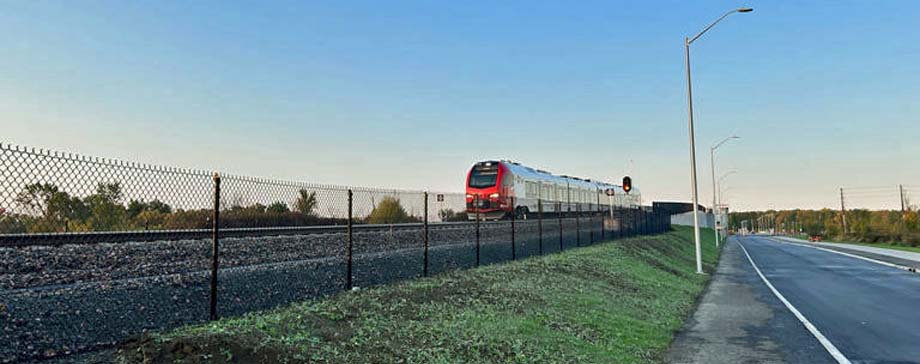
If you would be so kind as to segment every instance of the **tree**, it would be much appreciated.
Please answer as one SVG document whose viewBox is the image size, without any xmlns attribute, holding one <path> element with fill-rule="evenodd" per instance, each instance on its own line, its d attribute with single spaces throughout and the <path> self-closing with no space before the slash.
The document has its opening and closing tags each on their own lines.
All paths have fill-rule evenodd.
<svg viewBox="0 0 920 364">
<path fill-rule="evenodd" d="M 284 202 L 275 202 L 270 205 L 266 208 L 266 212 L 271 213 L 286 213 L 290 212 L 290 210 Z"/>
<path fill-rule="evenodd" d="M 60 190 L 56 185 L 48 183 L 33 183 L 25 187 L 14 200 L 26 209 L 39 214 L 40 218 L 27 218 L 30 232 L 47 232 L 65 230 L 70 221 L 78 221 L 86 219 L 90 216 L 91 212 L 88 206 L 79 198 Z"/>
<path fill-rule="evenodd" d="M 50 214 L 49 206 L 51 202 L 60 191 L 57 186 L 50 184 L 35 183 L 28 185 L 19 193 L 15 199 L 16 202 L 25 208 L 34 211 L 39 211 L 44 217 L 48 217 Z"/>
<path fill-rule="evenodd" d="M 172 207 L 161 201 L 154 199 L 149 202 L 145 202 L 140 200 L 131 200 L 128 204 L 127 209 L 127 213 L 130 218 L 134 218 L 144 211 L 152 211 L 164 214 L 172 213 Z"/>
<path fill-rule="evenodd" d="M 304 215 L 309 216 L 313 215 L 315 208 L 317 204 L 316 196 L 316 192 L 309 192 L 302 188 L 299 192 L 299 197 L 295 204 L 295 210 L 299 212 Z"/>
<path fill-rule="evenodd" d="M 388 196 L 383 198 L 379 204 L 375 207 L 367 218 L 367 222 L 371 224 L 391 224 L 400 223 L 417 222 L 417 219 L 409 215 L 401 205 L 399 200 L 393 197 Z"/>
<path fill-rule="evenodd" d="M 119 183 L 98 183 L 95 194 L 86 197 L 85 201 L 91 212 L 90 223 L 92 229 L 97 231 L 114 230 L 122 228 L 125 226 L 127 211 L 122 204 L 122 191 Z"/>
</svg>

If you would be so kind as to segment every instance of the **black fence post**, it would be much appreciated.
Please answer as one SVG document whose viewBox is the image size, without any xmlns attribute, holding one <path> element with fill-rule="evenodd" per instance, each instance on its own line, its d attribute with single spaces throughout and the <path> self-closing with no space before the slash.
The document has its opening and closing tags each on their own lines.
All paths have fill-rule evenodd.
<svg viewBox="0 0 920 364">
<path fill-rule="evenodd" d="M 581 205 L 580 203 L 576 203 L 575 226 L 576 224 L 576 246 L 580 247 L 581 246 L 580 233 L 581 232 L 580 227 L 580 221 Z"/>
<path fill-rule="evenodd" d="M 639 212 L 640 210 L 638 208 L 634 211 L 633 216 L 633 236 L 637 236 L 640 234 L 639 227 Z"/>
<path fill-rule="evenodd" d="M 603 208 L 601 204 L 601 200 L 600 193 L 598 190 L 596 201 L 595 215 L 594 218 L 600 218 L 601 225 L 600 226 L 600 241 L 604 241 L 603 220 Z"/>
<path fill-rule="evenodd" d="M 562 207 L 562 203 L 558 201 L 557 206 L 558 207 L 556 211 L 558 220 L 559 230 L 559 250 L 564 251 L 563 230 Z"/>
<path fill-rule="evenodd" d="M 644 212 L 641 208 L 641 205 L 638 210 L 639 214 L 637 217 L 638 219 L 639 235 L 643 235 L 645 234 L 644 223 Z"/>
<path fill-rule="evenodd" d="M 429 221 L 428 201 L 429 195 L 427 191 L 424 194 L 424 217 L 423 221 L 424 225 L 424 259 L 423 276 L 427 277 L 429 274 Z"/>
<path fill-rule="evenodd" d="M 538 199 L 538 233 L 539 249 L 539 253 L 541 256 L 544 254 L 543 241 L 543 212 L 542 199 Z"/>
<path fill-rule="evenodd" d="M 599 216 L 600 224 L 601 241 L 603 241 L 606 239 L 606 235 L 605 228 L 604 220 L 606 216 L 606 212 L 603 208 L 598 205 L 600 212 L 598 215 Z"/>
<path fill-rule="evenodd" d="M 593 204 L 589 204 L 588 220 L 589 234 L 589 244 L 594 244 L 594 234 L 593 225 L 592 223 L 595 217 Z"/>
<path fill-rule="evenodd" d="M 620 221 L 620 225 L 621 225 L 619 237 L 622 238 L 629 237 L 629 228 L 631 216 L 629 213 L 630 209 L 626 208 L 624 209 L 619 209 L 617 214 Z"/>
<path fill-rule="evenodd" d="M 516 260 L 516 252 L 515 229 L 515 223 L 517 211 L 515 207 L 515 198 L 510 196 L 511 210 L 512 208 L 511 215 L 511 246 L 512 260 Z"/>
<path fill-rule="evenodd" d="M 353 218 L 353 191 L 349 188 L 347 193 L 348 201 L 348 206 L 347 211 L 348 215 L 347 224 L 347 242 L 346 246 L 347 264 L 346 290 L 351 290 L 353 287 L 353 257 L 352 253 L 353 245 L 353 236 L 352 232 Z"/>
<path fill-rule="evenodd" d="M 218 320 L 217 303 L 218 273 L 219 265 L 219 218 L 220 202 L 221 180 L 219 173 L 214 173 L 213 178 L 214 184 L 212 234 L 212 256 L 210 290 L 210 321 Z"/>
<path fill-rule="evenodd" d="M 475 220 L 476 222 L 475 227 L 476 236 L 475 234 L 476 240 L 475 259 L 477 268 L 480 264 L 480 199 L 478 192 L 474 197 Z"/>
<path fill-rule="evenodd" d="M 647 232 L 650 234 L 654 233 L 653 223 L 652 216 L 650 212 L 646 211 L 645 216 L 645 224 Z"/>
<path fill-rule="evenodd" d="M 652 224 L 652 217 L 650 212 L 646 211 L 644 215 L 645 227 L 648 234 L 654 233 L 653 229 Z"/>
<path fill-rule="evenodd" d="M 649 224 L 650 220 L 649 219 L 649 215 L 648 211 L 643 211 L 642 214 L 642 223 L 645 227 L 645 233 L 647 234 L 651 234 L 652 232 L 651 226 Z"/>
</svg>

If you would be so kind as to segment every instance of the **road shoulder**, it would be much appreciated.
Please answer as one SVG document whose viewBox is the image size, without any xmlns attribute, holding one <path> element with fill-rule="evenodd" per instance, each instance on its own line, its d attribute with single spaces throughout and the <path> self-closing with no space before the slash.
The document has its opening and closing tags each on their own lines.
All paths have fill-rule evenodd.
<svg viewBox="0 0 920 364">
<path fill-rule="evenodd" d="M 814 243 L 803 240 L 787 237 L 777 236 L 773 238 L 782 242 L 787 242 L 805 245 L 859 256 L 884 262 L 900 266 L 913 271 L 920 271 L 920 254 L 891 249 L 869 247 L 857 245 L 841 243 Z"/>
<path fill-rule="evenodd" d="M 670 363 L 830 363 L 834 362 L 818 342 L 765 286 L 744 256 L 734 237 L 726 244 L 718 267 L 694 314 L 674 340 L 666 356 L 666 361 Z"/>
</svg>

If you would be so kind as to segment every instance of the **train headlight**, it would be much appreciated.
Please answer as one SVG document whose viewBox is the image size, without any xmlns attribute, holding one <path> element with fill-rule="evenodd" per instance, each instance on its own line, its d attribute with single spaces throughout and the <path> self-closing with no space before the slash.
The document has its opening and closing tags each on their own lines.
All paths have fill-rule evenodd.
<svg viewBox="0 0 920 364">
<path fill-rule="evenodd" d="M 489 198 L 492 199 L 497 199 L 499 198 L 499 194 L 497 193 L 493 193 L 489 195 Z"/>
<path fill-rule="evenodd" d="M 469 199 L 473 199 L 474 196 L 471 194 L 466 194 L 466 198 Z"/>
</svg>

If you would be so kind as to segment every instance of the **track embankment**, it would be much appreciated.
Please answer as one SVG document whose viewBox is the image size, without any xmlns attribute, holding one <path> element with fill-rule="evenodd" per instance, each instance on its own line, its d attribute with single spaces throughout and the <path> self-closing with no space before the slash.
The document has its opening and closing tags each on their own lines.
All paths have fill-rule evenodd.
<svg viewBox="0 0 920 364">
<path fill-rule="evenodd" d="M 682 228 L 669 233 L 625 239 L 546 256 L 466 270 L 451 271 L 431 277 L 343 293 L 243 316 L 146 335 L 124 345 L 118 350 L 119 362 L 132 363 L 302 362 L 315 363 L 449 363 L 575 363 L 658 362 L 704 288 L 708 275 L 696 275 L 691 230 Z M 706 269 L 711 272 L 719 254 L 710 240 L 703 243 Z"/>
</svg>

